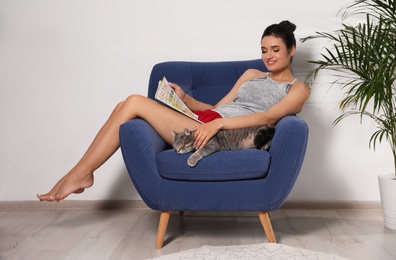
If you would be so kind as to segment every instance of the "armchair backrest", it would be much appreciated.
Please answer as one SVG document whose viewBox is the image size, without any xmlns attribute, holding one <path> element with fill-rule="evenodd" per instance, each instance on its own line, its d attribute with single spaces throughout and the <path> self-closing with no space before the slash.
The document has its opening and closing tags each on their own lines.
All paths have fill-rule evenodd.
<svg viewBox="0 0 396 260">
<path fill-rule="evenodd" d="M 159 82 L 165 75 L 168 81 L 176 83 L 183 88 L 185 92 L 200 101 L 214 105 L 229 92 L 239 78 L 247 69 L 251 68 L 258 69 L 262 71 L 268 71 L 260 58 L 255 60 L 239 61 L 211 62 L 185 62 L 181 61 L 160 63 L 155 65 L 151 73 L 148 92 L 148 97 L 153 99 Z"/>
</svg>

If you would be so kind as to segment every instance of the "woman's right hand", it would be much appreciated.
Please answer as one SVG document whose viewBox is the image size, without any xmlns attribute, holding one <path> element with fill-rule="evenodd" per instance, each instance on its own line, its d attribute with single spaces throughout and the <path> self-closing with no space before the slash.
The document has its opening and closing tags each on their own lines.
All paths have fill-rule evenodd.
<svg viewBox="0 0 396 260">
<path fill-rule="evenodd" d="M 169 82 L 170 87 L 174 90 L 179 97 L 180 99 L 184 100 L 185 96 L 186 98 L 186 93 L 184 91 L 180 86 L 174 83 L 171 83 Z"/>
<path fill-rule="evenodd" d="M 190 110 L 195 111 L 201 111 L 214 108 L 212 105 L 206 104 L 195 99 L 186 93 L 185 92 L 180 86 L 174 83 L 169 83 L 170 87 L 175 91 L 178 96 L 185 104 Z"/>
</svg>

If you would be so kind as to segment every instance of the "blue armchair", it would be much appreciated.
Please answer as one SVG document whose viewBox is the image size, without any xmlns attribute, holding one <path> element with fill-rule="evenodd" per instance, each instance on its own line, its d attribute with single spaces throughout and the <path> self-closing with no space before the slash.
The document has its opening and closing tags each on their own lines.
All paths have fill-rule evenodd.
<svg viewBox="0 0 396 260">
<path fill-rule="evenodd" d="M 156 248 L 162 247 L 171 211 L 257 211 L 261 222 L 269 242 L 275 243 L 276 239 L 271 225 L 269 212 L 280 208 L 293 187 L 302 165 L 306 149 L 308 137 L 308 126 L 303 120 L 294 115 L 283 117 L 277 124 L 275 134 L 269 152 L 255 149 L 226 151 L 216 153 L 202 159 L 195 168 L 191 168 L 186 164 L 189 154 L 179 155 L 168 145 L 161 138 L 148 123 L 141 119 L 134 119 L 123 124 L 120 128 L 120 144 L 123 156 L 129 175 L 142 199 L 150 208 L 161 211 L 160 220 L 156 242 Z M 212 62 L 166 62 L 155 65 L 152 70 L 149 83 L 148 97 L 153 98 L 159 81 L 165 75 L 169 81 L 177 83 L 190 95 L 197 99 L 214 105 L 229 91 L 240 76 L 247 68 L 254 68 L 266 71 L 265 66 L 261 60 L 251 60 L 249 61 Z"/>
</svg>

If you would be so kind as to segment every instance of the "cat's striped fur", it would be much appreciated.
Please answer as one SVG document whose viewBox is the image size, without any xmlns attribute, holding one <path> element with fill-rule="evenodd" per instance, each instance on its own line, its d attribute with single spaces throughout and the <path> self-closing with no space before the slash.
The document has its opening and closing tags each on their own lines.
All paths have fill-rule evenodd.
<svg viewBox="0 0 396 260">
<path fill-rule="evenodd" d="M 247 149 L 254 148 L 266 150 L 268 149 L 272 141 L 275 131 L 275 127 L 271 126 L 260 126 L 262 127 L 257 127 L 229 130 L 220 130 L 215 136 L 211 138 L 205 146 L 195 150 L 194 139 L 194 131 L 186 129 L 182 132 L 174 134 L 173 147 L 178 154 L 184 154 L 196 150 L 193 154 L 188 158 L 188 166 L 194 167 L 203 157 L 218 151 L 228 150 Z"/>
</svg>

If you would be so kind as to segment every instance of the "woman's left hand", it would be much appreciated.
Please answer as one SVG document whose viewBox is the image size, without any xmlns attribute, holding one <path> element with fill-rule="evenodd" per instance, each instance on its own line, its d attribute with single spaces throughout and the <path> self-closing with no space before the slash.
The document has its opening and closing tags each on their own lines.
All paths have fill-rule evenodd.
<svg viewBox="0 0 396 260">
<path fill-rule="evenodd" d="M 206 145 L 209 140 L 220 130 L 220 124 L 217 122 L 219 119 L 200 125 L 196 130 L 194 136 L 196 149 L 198 149 Z"/>
</svg>

